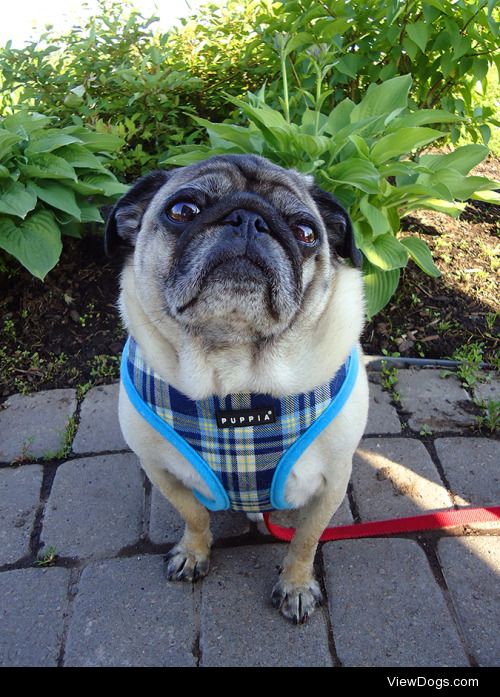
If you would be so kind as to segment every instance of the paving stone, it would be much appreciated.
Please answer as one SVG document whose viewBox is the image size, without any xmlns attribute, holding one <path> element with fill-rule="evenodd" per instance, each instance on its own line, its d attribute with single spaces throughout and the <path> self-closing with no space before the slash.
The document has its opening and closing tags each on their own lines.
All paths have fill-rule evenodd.
<svg viewBox="0 0 500 697">
<path fill-rule="evenodd" d="M 500 501 L 500 441 L 484 438 L 464 438 L 458 437 L 437 439 L 435 443 L 436 450 L 453 493 L 457 495 L 457 503 L 465 505 L 498 505 Z"/>
<path fill-rule="evenodd" d="M 149 666 L 196 666 L 196 661 L 193 650 L 196 634 L 192 585 L 166 581 L 163 571 L 163 560 L 161 556 L 140 556 L 126 559 L 116 559 L 87 566 L 82 574 L 67 639 L 64 662 L 65 666 Z"/>
<path fill-rule="evenodd" d="M 13 563 L 29 553 L 29 541 L 39 500 L 43 473 L 42 467 L 35 465 L 25 465 L 19 468 L 5 469 L 0 469 L 0 564 Z"/>
<path fill-rule="evenodd" d="M 293 625 L 269 604 L 271 592 L 278 577 L 277 566 L 281 564 L 286 551 L 286 546 L 276 544 L 213 550 L 210 573 L 203 581 L 201 615 L 201 665 L 230 667 L 297 666 L 332 666 L 332 661 L 328 647 L 327 631 L 323 613 L 318 609 L 305 625 Z"/>
<path fill-rule="evenodd" d="M 467 659 L 441 591 L 433 577 L 425 555 L 415 541 L 402 539 L 361 539 L 324 544 L 323 549 L 326 573 L 326 581 L 336 650 L 342 664 L 348 666 L 440 666 L 468 666 Z"/>
<path fill-rule="evenodd" d="M 444 538 L 438 541 L 438 554 L 445 578 L 460 618 L 468 645 L 480 665 L 498 667 L 500 663 L 499 627 L 500 623 L 500 586 L 498 579 L 500 572 L 500 538 L 491 536 Z"/>
<path fill-rule="evenodd" d="M 64 444 L 64 437 L 70 417 L 74 414 L 77 405 L 75 390 L 67 389 L 58 389 L 27 395 L 17 394 L 9 397 L 0 413 L 0 462 L 10 462 L 16 460 L 42 457 L 59 451 Z"/>
<path fill-rule="evenodd" d="M 46 508 L 42 532 L 42 539 L 46 545 L 53 545 L 61 556 L 83 557 L 115 553 L 124 547 L 138 542 L 142 531 L 144 487 L 139 462 L 135 455 L 126 453 L 73 460 L 65 463 L 58 468 Z"/>
<path fill-rule="evenodd" d="M 119 384 L 100 386 L 91 389 L 86 396 L 81 407 L 79 428 L 73 443 L 73 452 L 78 453 L 92 453 L 104 451 L 122 450 L 128 448 L 121 431 L 118 419 L 118 402 Z"/>
<path fill-rule="evenodd" d="M 413 515 L 420 512 L 450 507 L 452 502 L 440 479 L 438 472 L 423 444 L 417 440 L 401 438 L 363 439 L 354 457 L 352 478 L 354 497 L 362 520 L 372 520 Z"/>
<path fill-rule="evenodd" d="M 18 667 L 56 666 L 62 639 L 64 618 L 67 608 L 67 593 L 70 571 L 60 568 L 35 569 L 30 568 L 0 573 L 0 666 Z"/>
<path fill-rule="evenodd" d="M 152 496 L 149 537 L 153 543 L 158 544 L 178 542 L 184 531 L 184 524 L 180 516 L 172 505 L 165 498 L 157 488 L 153 486 Z M 243 535 L 250 531 L 250 522 L 245 514 L 232 511 L 219 511 L 210 514 L 211 530 L 215 540 Z"/>
<path fill-rule="evenodd" d="M 487 401 L 489 400 L 500 401 L 500 379 L 496 373 L 487 373 L 488 381 L 477 385 L 473 390 L 475 399 Z"/>
<path fill-rule="evenodd" d="M 374 434 L 397 433 L 401 433 L 401 425 L 396 410 L 390 403 L 391 399 L 390 395 L 386 392 L 382 390 L 381 386 L 370 380 L 369 385 L 369 393 L 370 399 L 369 403 L 368 422 L 365 430 L 365 434 Z"/>
<path fill-rule="evenodd" d="M 413 430 L 418 432 L 425 425 L 429 426 L 433 433 L 441 431 L 459 431 L 475 423 L 475 414 L 466 410 L 473 405 L 467 393 L 454 375 L 441 379 L 439 370 L 399 370 L 396 388 L 400 395 L 403 409 L 410 414 L 409 425 Z"/>
</svg>

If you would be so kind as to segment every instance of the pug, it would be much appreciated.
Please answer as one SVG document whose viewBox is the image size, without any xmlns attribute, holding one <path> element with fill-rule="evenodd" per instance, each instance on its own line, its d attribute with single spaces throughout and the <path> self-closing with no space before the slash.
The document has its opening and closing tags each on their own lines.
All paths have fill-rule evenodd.
<svg viewBox="0 0 500 697">
<path fill-rule="evenodd" d="M 323 598 L 312 568 L 320 535 L 344 498 L 351 472 L 352 457 L 365 428 L 368 406 L 368 385 L 359 343 L 364 317 L 361 258 L 347 213 L 335 198 L 315 185 L 312 178 L 253 155 L 223 155 L 170 171 L 155 171 L 141 178 L 115 205 L 106 224 L 105 245 L 109 254 L 128 249 L 121 278 L 120 311 L 130 337 L 123 355 L 118 415 L 126 442 L 138 456 L 148 477 L 178 511 L 186 524 L 182 538 L 165 558 L 168 580 L 192 582 L 208 573 L 211 542 L 210 511 L 230 507 L 252 515 L 277 508 L 297 510 L 298 525 L 271 596 L 271 603 L 296 624 L 304 622 Z"/>
</svg>

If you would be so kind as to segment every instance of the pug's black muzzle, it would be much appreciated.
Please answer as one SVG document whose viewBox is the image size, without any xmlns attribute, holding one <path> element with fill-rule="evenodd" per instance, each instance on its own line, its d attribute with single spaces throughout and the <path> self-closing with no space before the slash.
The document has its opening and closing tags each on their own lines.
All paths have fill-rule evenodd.
<svg viewBox="0 0 500 697">
<path fill-rule="evenodd" d="M 174 253 L 172 271 L 175 278 L 179 279 L 192 277 L 194 267 L 199 269 L 191 286 L 191 297 L 177 309 L 181 312 L 194 302 L 206 279 L 216 268 L 226 266 L 228 275 L 233 271 L 242 274 L 247 270 L 249 278 L 256 278 L 255 269 L 261 270 L 261 280 L 276 288 L 282 275 L 286 270 L 292 277 L 296 301 L 300 297 L 302 286 L 301 274 L 302 256 L 297 241 L 283 217 L 265 200 L 255 194 L 241 193 L 223 199 L 202 211 L 194 220 L 188 223 L 178 239 Z M 207 231 L 215 230 L 216 237 L 206 250 L 201 251 Z M 277 255 L 277 243 L 286 257 L 288 269 L 283 269 L 282 255 Z"/>
</svg>

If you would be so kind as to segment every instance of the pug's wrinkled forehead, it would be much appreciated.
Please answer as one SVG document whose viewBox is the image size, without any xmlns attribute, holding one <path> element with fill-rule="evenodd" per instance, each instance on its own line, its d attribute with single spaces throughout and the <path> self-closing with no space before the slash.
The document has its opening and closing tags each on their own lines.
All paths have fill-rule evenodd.
<svg viewBox="0 0 500 697">
<path fill-rule="evenodd" d="M 289 215 L 303 210 L 305 206 L 315 210 L 314 202 L 308 191 L 313 183 L 312 177 L 300 174 L 292 170 L 286 170 L 257 156 L 233 155 L 235 156 L 217 156 L 174 172 L 166 190 L 190 184 L 214 198 L 221 198 L 233 192 L 246 191 L 261 195 L 276 207 L 281 213 Z"/>
</svg>

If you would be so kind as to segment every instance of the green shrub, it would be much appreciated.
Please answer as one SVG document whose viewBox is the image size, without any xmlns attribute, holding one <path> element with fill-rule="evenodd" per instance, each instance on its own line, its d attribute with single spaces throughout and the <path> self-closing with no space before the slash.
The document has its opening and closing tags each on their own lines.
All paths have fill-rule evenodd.
<svg viewBox="0 0 500 697">
<path fill-rule="evenodd" d="M 101 0 L 97 15 L 89 17 L 81 26 L 75 26 L 66 34 L 60 35 L 51 30 L 24 48 L 15 49 L 7 45 L 0 53 L 0 78 L 4 107 L 15 111 L 17 104 L 58 117 L 63 125 L 84 124 L 99 128 L 109 128 L 113 134 L 126 139 L 127 149 L 113 160 L 113 171 L 117 174 L 127 173 L 131 178 L 155 166 L 155 158 L 150 155 L 158 151 L 158 137 L 165 133 L 176 143 L 176 133 L 182 133 L 182 114 L 178 124 L 171 114 L 177 83 L 184 84 L 185 89 L 198 87 L 198 81 L 193 81 L 186 75 L 173 75 L 163 69 L 164 55 L 154 43 L 150 26 L 155 18 L 145 18 L 136 10 L 122 2 Z"/>
<path fill-rule="evenodd" d="M 155 17 L 145 17 L 127 1 L 99 0 L 97 12 L 62 36 L 50 31 L 20 50 L 8 45 L 0 50 L 0 104 L 14 112 L 18 104 L 58 117 L 63 125 L 78 123 L 107 129 L 126 140 L 127 146 L 112 162 L 114 174 L 124 174 L 129 180 L 157 166 L 158 154 L 171 144 L 190 142 L 202 132 L 187 115 L 196 114 L 209 118 L 221 119 L 227 117 L 227 105 L 222 96 L 222 89 L 235 96 L 242 96 L 250 89 L 256 89 L 264 79 L 265 65 L 245 62 L 250 50 L 245 46 L 254 10 L 241 8 L 235 0 L 229 0 L 226 7 L 207 6 L 182 26 L 163 34 L 154 30 Z"/>
<path fill-rule="evenodd" d="M 486 95 L 493 75 L 487 70 L 495 65 L 500 72 L 499 16 L 500 11 L 496 3 L 486 0 L 393 0 L 387 4 L 375 0 L 326 0 L 319 2 L 304 0 L 260 4 L 255 25 L 266 48 L 261 52 L 274 67 L 277 82 L 270 84 L 271 97 L 278 101 L 280 92 L 279 64 L 284 44 L 290 61 L 289 80 L 298 88 L 294 102 L 290 106 L 293 117 L 295 107 L 321 108 L 317 97 L 323 99 L 325 110 L 330 110 L 344 98 L 359 102 L 371 83 L 385 81 L 399 75 L 409 74 L 412 78 L 410 100 L 414 108 L 440 108 L 468 119 L 453 125 L 451 134 L 455 143 L 461 133 L 467 133 L 474 141 L 483 140 L 487 145 L 491 132 L 491 125 L 499 126 L 498 105 L 486 104 L 477 108 L 477 83 L 481 84 L 482 95 Z M 323 87 L 319 96 L 315 89 L 319 74 Z"/>
<path fill-rule="evenodd" d="M 491 190 L 496 184 L 485 178 L 467 176 L 468 172 L 488 154 L 487 147 L 480 145 L 466 145 L 448 154 L 411 155 L 427 145 L 443 138 L 445 134 L 428 125 L 457 123 L 461 118 L 441 110 L 410 110 L 407 102 L 412 80 L 409 75 L 392 78 L 381 85 L 371 85 L 359 104 L 345 98 L 329 114 L 305 108 L 299 121 L 293 123 L 289 116 L 289 95 L 285 82 L 282 101 L 285 115 L 265 104 L 264 90 L 245 101 L 230 99 L 248 119 L 248 125 L 217 124 L 195 117 L 196 122 L 207 130 L 210 145 L 178 146 L 162 164 L 184 165 L 220 153 L 257 153 L 283 166 L 314 175 L 318 184 L 335 195 L 350 212 L 358 245 L 364 256 L 364 272 L 369 318 L 386 305 L 398 285 L 400 271 L 411 257 L 423 271 L 432 276 L 439 276 L 427 244 L 416 236 L 397 237 L 402 216 L 418 207 L 437 210 L 457 217 L 464 208 L 466 198 L 500 201 L 500 196 Z"/>
<path fill-rule="evenodd" d="M 19 112 L 0 119 L 0 247 L 13 256 L 34 275 L 42 280 L 50 269 L 57 263 L 62 249 L 61 235 L 80 236 L 82 224 L 102 221 L 98 206 L 109 201 L 126 190 L 106 168 L 106 155 L 122 146 L 122 141 L 113 135 L 95 132 L 81 126 L 54 127 L 55 119 L 38 113 Z"/>
<path fill-rule="evenodd" d="M 24 48 L 0 47 L 0 109 L 14 111 L 20 106 L 58 117 L 63 126 L 77 123 L 108 130 L 128 143 L 111 164 L 113 172 L 130 180 L 157 165 L 158 155 L 173 145 L 202 141 L 205 132 L 188 116 L 195 115 L 214 121 L 238 120 L 238 113 L 224 98 L 224 93 L 239 98 L 267 83 L 267 104 L 276 109 L 280 108 L 283 56 L 287 57 L 286 77 L 293 88 L 288 106 L 291 120 L 299 120 L 305 107 L 328 113 L 346 97 L 358 104 L 370 84 L 406 74 L 413 76 L 409 102 L 416 108 L 438 108 L 466 118 L 451 125 L 453 139 L 466 130 L 473 140 L 488 140 L 491 125 L 498 124 L 495 104 L 476 102 L 475 85 L 480 80 L 484 96 L 488 93 L 494 60 L 498 61 L 498 8 L 489 0 L 394 0 L 385 4 L 370 0 L 332 0 L 314 1 L 228 0 L 222 5 L 207 2 L 176 28 L 160 34 L 153 18 L 144 16 L 126 0 L 99 0 L 95 14 L 62 36 L 50 30 Z"/>
</svg>

